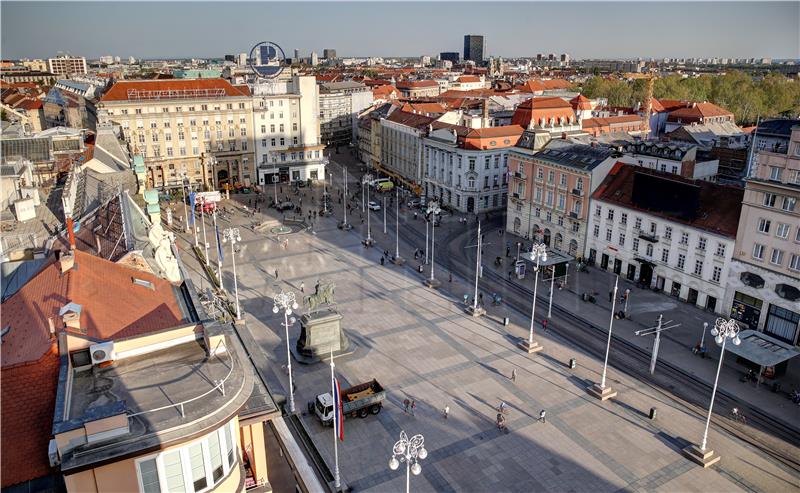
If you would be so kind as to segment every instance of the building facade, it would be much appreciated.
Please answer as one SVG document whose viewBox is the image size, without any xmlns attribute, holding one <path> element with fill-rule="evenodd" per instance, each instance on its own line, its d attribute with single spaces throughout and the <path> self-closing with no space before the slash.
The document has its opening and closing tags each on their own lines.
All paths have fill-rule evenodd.
<svg viewBox="0 0 800 493">
<path fill-rule="evenodd" d="M 589 262 L 648 288 L 654 288 L 686 302 L 719 314 L 727 314 L 722 302 L 734 247 L 742 193 L 742 188 L 677 178 L 672 175 L 619 163 L 615 166 L 592 197 L 585 255 Z"/>
<path fill-rule="evenodd" d="M 716 181 L 719 167 L 719 160 L 712 156 L 708 150 L 701 148 L 696 145 L 677 142 L 638 141 L 624 146 L 623 150 L 624 154 L 618 158 L 620 162 L 673 174 L 690 179 L 697 179 L 709 181 Z"/>
<path fill-rule="evenodd" d="M 415 189 L 419 189 L 423 183 L 422 159 L 423 153 L 422 138 L 427 134 L 430 125 L 434 122 L 434 118 L 403 111 L 394 111 L 380 122 L 381 133 L 379 170 L 384 172 Z"/>
<path fill-rule="evenodd" d="M 439 60 L 444 61 L 448 61 L 454 64 L 458 64 L 460 60 L 460 54 L 457 52 L 441 52 L 439 56 Z"/>
<path fill-rule="evenodd" d="M 438 82 L 434 80 L 420 80 L 418 81 L 400 81 L 395 84 L 395 86 L 401 93 L 402 97 L 411 99 L 420 98 L 435 97 L 440 94 L 440 86 Z"/>
<path fill-rule="evenodd" d="M 97 105 L 99 123 L 114 122 L 121 126 L 123 136 L 134 153 L 144 155 L 150 186 L 171 188 L 180 187 L 184 179 L 211 188 L 230 186 L 251 186 L 256 180 L 253 146 L 253 99 L 247 86 L 234 86 L 222 79 L 176 79 L 170 80 L 118 81 L 104 94 Z"/>
<path fill-rule="evenodd" d="M 53 58 L 48 59 L 48 72 L 61 76 L 65 76 L 77 74 L 86 74 L 88 71 L 85 57 L 76 57 L 65 56 L 61 57 Z"/>
<path fill-rule="evenodd" d="M 321 138 L 323 143 L 330 146 L 348 145 L 356 141 L 357 135 L 358 115 L 372 104 L 373 99 L 372 90 L 363 84 L 355 82 L 332 82 L 319 85 L 319 115 Z"/>
<path fill-rule="evenodd" d="M 528 130 L 509 154 L 510 193 L 507 208 L 507 231 L 547 245 L 551 248 L 575 257 L 580 256 L 585 249 L 589 208 L 589 197 L 600 184 L 616 161 L 617 154 L 610 148 L 579 144 L 569 144 L 561 140 L 550 141 L 549 132 L 542 130 Z"/>
<path fill-rule="evenodd" d="M 425 176 L 425 195 L 430 199 L 436 198 L 441 204 L 464 213 L 480 213 L 505 208 L 507 200 L 508 186 L 508 152 L 518 141 L 524 129 L 516 125 L 474 129 L 460 126 L 437 123 L 427 137 L 423 139 L 423 153 Z"/>
<path fill-rule="evenodd" d="M 464 35 L 464 42 L 463 59 L 466 60 L 472 61 L 479 65 L 483 63 L 485 55 L 485 41 L 483 35 Z"/>
<path fill-rule="evenodd" d="M 726 294 L 725 307 L 730 310 L 730 315 L 751 329 L 760 330 L 776 338 L 797 346 L 800 318 L 800 204 L 800 126 L 793 126 L 789 145 L 766 149 L 758 152 L 758 166 L 751 177 L 747 179 L 736 241 L 734 260 Z"/>
<path fill-rule="evenodd" d="M 323 154 L 324 148 L 320 138 L 319 112 L 317 94 L 318 88 L 313 76 L 305 76 L 293 75 L 276 81 L 258 82 L 253 87 L 253 103 L 252 107 L 257 183 L 263 187 L 271 184 L 324 179 L 326 159 Z"/>
</svg>

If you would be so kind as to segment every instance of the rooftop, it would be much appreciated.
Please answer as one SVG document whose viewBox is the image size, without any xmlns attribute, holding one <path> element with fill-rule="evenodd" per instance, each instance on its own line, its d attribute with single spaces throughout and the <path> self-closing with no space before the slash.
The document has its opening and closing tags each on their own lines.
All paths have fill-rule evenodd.
<svg viewBox="0 0 800 493">
<path fill-rule="evenodd" d="M 221 97 L 238 97 L 250 95 L 223 79 L 210 79 L 182 79 L 117 81 L 102 97 L 99 102 L 140 101 L 151 101 L 181 99 L 199 99 Z"/>
<path fill-rule="evenodd" d="M 547 145 L 544 149 L 534 155 L 536 159 L 583 170 L 592 170 L 607 159 L 617 155 L 617 151 L 609 147 L 598 145 L 576 144 L 560 145 L 556 146 L 553 142 L 558 143 L 556 140 Z"/>
</svg>

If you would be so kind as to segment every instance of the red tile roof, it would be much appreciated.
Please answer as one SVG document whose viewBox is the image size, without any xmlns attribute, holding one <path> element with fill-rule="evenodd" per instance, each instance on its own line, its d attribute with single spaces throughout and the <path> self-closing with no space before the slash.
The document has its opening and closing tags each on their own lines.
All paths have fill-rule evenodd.
<svg viewBox="0 0 800 493">
<path fill-rule="evenodd" d="M 467 138 L 471 137 L 486 138 L 512 136 L 519 137 L 524 131 L 523 127 L 516 125 L 506 125 L 508 126 L 491 127 L 471 129 L 467 134 Z M 517 143 L 515 139 L 514 144 Z"/>
<path fill-rule="evenodd" d="M 442 104 L 438 103 L 431 102 L 429 103 L 405 103 L 401 108 L 402 111 L 421 114 L 429 114 L 433 113 L 438 114 L 442 114 L 447 112 L 447 110 Z"/>
<path fill-rule="evenodd" d="M 587 98 L 581 94 L 570 100 L 571 106 L 576 109 L 591 109 L 591 99 Z"/>
<path fill-rule="evenodd" d="M 399 91 L 394 86 L 390 85 L 381 85 L 375 86 L 372 90 L 374 99 L 378 99 L 387 98 L 387 99 L 392 98 L 393 94 L 395 98 L 400 96 Z"/>
<path fill-rule="evenodd" d="M 128 91 L 132 90 L 147 91 L 175 91 L 223 89 L 225 96 L 231 97 L 238 96 L 249 96 L 249 91 L 245 93 L 239 88 L 230 84 L 227 80 L 209 78 L 207 79 L 181 79 L 159 80 L 144 80 L 118 81 L 104 94 L 100 100 L 101 102 L 124 101 L 129 101 Z"/>
<path fill-rule="evenodd" d="M 699 103 L 687 103 L 691 106 L 684 107 L 670 112 L 668 116 L 668 121 L 674 121 L 678 119 L 687 120 L 701 120 L 705 118 L 725 116 L 733 117 L 733 113 L 718 106 L 712 103 L 706 102 Z"/>
<path fill-rule="evenodd" d="M 457 80 L 457 82 L 462 83 L 477 83 L 481 82 L 481 81 L 480 77 L 476 76 L 468 75 L 461 75 Z"/>
<path fill-rule="evenodd" d="M 574 118 L 575 114 L 571 105 L 563 99 L 558 97 L 539 97 L 529 99 L 518 106 L 512 117 L 512 124 L 520 125 L 527 128 L 533 118 L 537 124 L 542 117 L 548 120 L 551 118 L 558 119 L 563 117 L 568 121 L 570 117 Z"/>
<path fill-rule="evenodd" d="M 422 80 L 418 81 L 398 81 L 395 86 L 399 89 L 413 89 L 433 87 L 438 87 L 438 82 L 431 80 Z"/>
<path fill-rule="evenodd" d="M 614 125 L 618 125 L 628 123 L 634 123 L 643 124 L 642 116 L 634 115 L 622 115 L 618 116 L 614 116 L 602 118 L 597 117 L 583 120 L 582 125 L 584 128 L 591 127 L 602 127 Z"/>
</svg>

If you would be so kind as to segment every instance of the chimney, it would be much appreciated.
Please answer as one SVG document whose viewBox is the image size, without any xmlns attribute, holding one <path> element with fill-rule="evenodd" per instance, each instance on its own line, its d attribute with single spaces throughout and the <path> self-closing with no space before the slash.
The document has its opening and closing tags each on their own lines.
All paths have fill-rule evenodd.
<svg viewBox="0 0 800 493">
<path fill-rule="evenodd" d="M 488 99 L 484 99 L 483 104 L 483 118 L 482 127 L 484 128 L 489 127 L 489 114 L 488 103 Z"/>
<path fill-rule="evenodd" d="M 72 251 L 68 252 L 62 252 L 59 256 L 59 260 L 61 272 L 63 274 L 70 270 L 74 267 L 75 259 L 74 253 Z"/>
</svg>

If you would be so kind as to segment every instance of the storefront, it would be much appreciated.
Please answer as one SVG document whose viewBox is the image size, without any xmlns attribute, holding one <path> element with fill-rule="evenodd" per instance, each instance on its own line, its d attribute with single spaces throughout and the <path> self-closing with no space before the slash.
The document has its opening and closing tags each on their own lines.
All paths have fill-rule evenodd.
<svg viewBox="0 0 800 493">
<path fill-rule="evenodd" d="M 761 313 L 763 302 L 759 299 L 736 291 L 734 297 L 731 308 L 731 317 L 741 323 L 746 329 L 757 329 Z"/>
<path fill-rule="evenodd" d="M 792 344 L 796 344 L 798 335 L 798 325 L 800 322 L 800 314 L 785 308 L 780 307 L 774 304 L 770 304 L 764 329 L 764 332 L 779 340 Z"/>
</svg>

